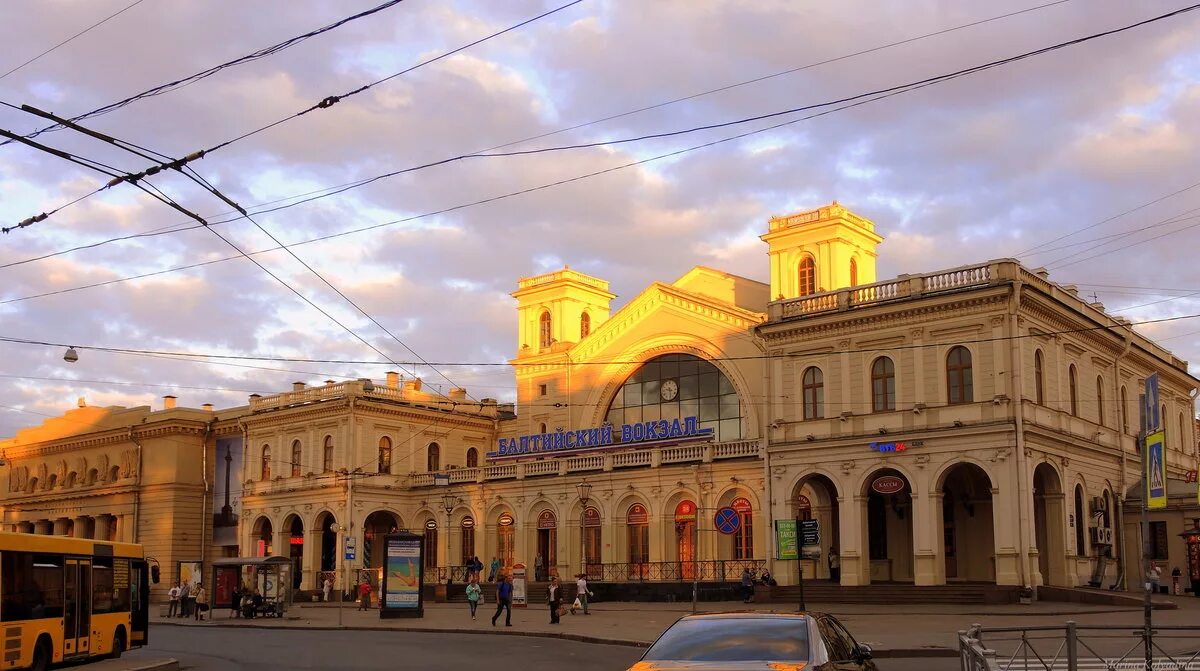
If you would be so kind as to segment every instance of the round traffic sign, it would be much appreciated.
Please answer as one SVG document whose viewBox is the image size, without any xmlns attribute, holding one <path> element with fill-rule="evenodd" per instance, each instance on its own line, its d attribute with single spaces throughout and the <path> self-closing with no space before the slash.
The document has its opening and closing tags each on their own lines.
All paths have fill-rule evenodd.
<svg viewBox="0 0 1200 671">
<path fill-rule="evenodd" d="M 730 535 L 737 533 L 740 527 L 740 516 L 734 508 L 730 507 L 724 507 L 717 510 L 714 516 L 714 526 L 716 530 L 723 534 Z"/>
</svg>

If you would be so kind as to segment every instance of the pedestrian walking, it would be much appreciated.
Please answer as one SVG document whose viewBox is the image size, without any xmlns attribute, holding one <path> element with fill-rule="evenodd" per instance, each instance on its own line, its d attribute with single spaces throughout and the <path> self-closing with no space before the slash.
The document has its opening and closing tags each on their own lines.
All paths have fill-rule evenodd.
<svg viewBox="0 0 1200 671">
<path fill-rule="evenodd" d="M 560 624 L 560 609 L 562 602 L 561 588 L 557 576 L 551 577 L 548 589 L 548 602 L 550 610 L 550 624 Z"/>
<path fill-rule="evenodd" d="M 191 599 L 191 585 L 181 581 L 179 594 L 180 606 L 179 617 L 186 618 L 192 616 Z"/>
<path fill-rule="evenodd" d="M 328 603 L 331 599 L 331 595 L 333 584 L 332 579 L 327 575 L 324 580 L 322 587 L 323 595 L 323 601 Z"/>
<path fill-rule="evenodd" d="M 571 608 L 571 613 L 575 614 L 576 609 L 582 609 L 583 615 L 590 615 L 588 608 L 588 603 L 589 597 L 593 596 L 589 589 L 585 573 L 577 574 L 575 600 Z"/>
<path fill-rule="evenodd" d="M 477 579 L 482 580 L 482 574 L 483 565 L 481 561 L 477 556 L 473 556 L 471 562 L 471 570 L 475 575 Z"/>
<path fill-rule="evenodd" d="M 360 584 L 358 589 L 359 593 L 359 601 L 360 601 L 358 610 L 362 611 L 370 609 L 371 586 L 368 580 L 363 580 Z"/>
<path fill-rule="evenodd" d="M 240 617 L 241 613 L 241 607 L 244 593 L 242 587 L 239 585 L 234 587 L 231 597 L 231 609 L 230 618 Z"/>
<path fill-rule="evenodd" d="M 829 552 L 828 563 L 829 568 L 830 580 L 835 583 L 840 583 L 840 557 L 836 548 L 831 548 Z"/>
<path fill-rule="evenodd" d="M 168 593 L 169 602 L 168 615 L 167 617 L 171 618 L 177 615 L 179 610 L 180 588 L 178 583 L 171 587 Z"/>
<path fill-rule="evenodd" d="M 466 587 L 466 594 L 470 610 L 472 621 L 476 620 L 476 612 L 482 596 L 482 589 L 478 582 L 478 574 L 471 576 L 470 581 Z"/>
<path fill-rule="evenodd" d="M 545 561 L 543 556 L 539 551 L 535 556 L 535 581 L 543 581 L 544 569 Z"/>
<path fill-rule="evenodd" d="M 195 619 L 198 621 L 204 621 L 204 614 L 208 609 L 208 597 L 206 591 L 201 584 L 197 584 L 195 588 L 194 597 L 195 605 L 194 603 Z"/>
<path fill-rule="evenodd" d="M 1147 576 L 1147 583 L 1152 593 L 1159 593 L 1161 578 L 1161 571 L 1155 562 L 1151 560 Z"/>
<path fill-rule="evenodd" d="M 744 568 L 744 569 L 741 579 L 741 585 L 744 603 L 750 603 L 753 599 L 753 585 L 754 579 L 749 568 Z"/>
<path fill-rule="evenodd" d="M 496 622 L 502 611 L 505 612 L 506 618 L 505 627 L 511 627 L 511 606 L 513 586 L 511 576 L 503 576 L 497 587 L 497 609 L 491 621 L 494 627 Z"/>
<path fill-rule="evenodd" d="M 490 564 L 490 569 L 489 573 L 488 582 L 494 582 L 497 576 L 500 567 L 500 563 L 497 557 L 494 556 Z"/>
</svg>

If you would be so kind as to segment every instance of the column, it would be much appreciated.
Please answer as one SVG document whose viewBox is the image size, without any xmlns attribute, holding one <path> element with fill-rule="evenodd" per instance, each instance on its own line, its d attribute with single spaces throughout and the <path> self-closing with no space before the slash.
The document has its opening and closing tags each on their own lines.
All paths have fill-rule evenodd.
<svg viewBox="0 0 1200 671">
<path fill-rule="evenodd" d="M 87 539 L 93 538 L 92 531 L 90 522 L 91 518 L 87 516 L 78 516 L 74 518 L 73 529 L 73 534 L 74 538 Z"/>
<path fill-rule="evenodd" d="M 58 536 L 65 536 L 67 533 L 67 526 L 68 518 L 56 518 L 52 524 L 52 534 Z"/>
<path fill-rule="evenodd" d="M 17 533 L 26 533 L 28 534 L 35 533 L 34 523 L 30 522 L 19 522 L 17 525 Z"/>
<path fill-rule="evenodd" d="M 122 542 L 135 542 L 135 531 L 132 527 L 131 520 L 131 515 L 120 515 L 118 519 L 117 532 L 117 538 Z"/>
<path fill-rule="evenodd" d="M 110 515 L 101 515 L 96 517 L 95 522 L 95 529 L 94 538 L 100 540 L 107 540 L 109 536 L 112 519 Z"/>
<path fill-rule="evenodd" d="M 49 520 L 44 519 L 34 522 L 34 533 L 41 535 L 51 535 L 53 532 L 53 522 Z"/>
<path fill-rule="evenodd" d="M 912 493 L 911 513 L 913 517 L 914 585 L 935 585 L 944 582 L 944 577 L 940 582 L 938 578 L 939 573 L 944 573 L 944 557 L 943 561 L 943 571 L 939 572 L 937 562 L 938 558 L 943 556 L 944 550 L 939 551 L 942 545 L 938 522 L 943 494 L 939 491 L 935 493 Z"/>
<path fill-rule="evenodd" d="M 838 548 L 841 568 L 841 584 L 845 586 L 865 585 L 870 583 L 870 562 L 868 554 L 866 520 L 866 512 L 867 496 L 860 494 L 839 497 L 840 525 L 840 540 L 842 547 Z"/>
</svg>

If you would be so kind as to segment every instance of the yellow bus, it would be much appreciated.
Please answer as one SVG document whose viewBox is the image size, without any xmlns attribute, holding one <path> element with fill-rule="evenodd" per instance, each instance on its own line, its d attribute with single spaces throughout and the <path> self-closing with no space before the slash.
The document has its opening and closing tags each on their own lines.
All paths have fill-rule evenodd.
<svg viewBox="0 0 1200 671">
<path fill-rule="evenodd" d="M 144 646 L 148 641 L 149 569 L 140 545 L 31 534 L 0 532 L 0 622 L 4 643 L 2 670 L 27 668 L 43 671 L 51 664 L 107 656 L 116 657 L 129 648 Z"/>
</svg>

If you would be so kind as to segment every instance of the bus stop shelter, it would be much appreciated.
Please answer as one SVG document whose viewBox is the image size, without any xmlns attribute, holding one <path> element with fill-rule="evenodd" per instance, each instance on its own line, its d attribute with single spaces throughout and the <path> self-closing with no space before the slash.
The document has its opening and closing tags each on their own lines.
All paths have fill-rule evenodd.
<svg viewBox="0 0 1200 671">
<path fill-rule="evenodd" d="M 293 597 L 291 573 L 293 569 L 293 562 L 289 557 L 271 556 L 267 557 L 248 557 L 224 558 L 213 561 L 213 580 L 212 609 L 232 609 L 234 589 L 240 587 L 245 595 L 250 590 L 257 590 L 266 603 L 277 603 L 281 612 L 291 605 Z"/>
</svg>

